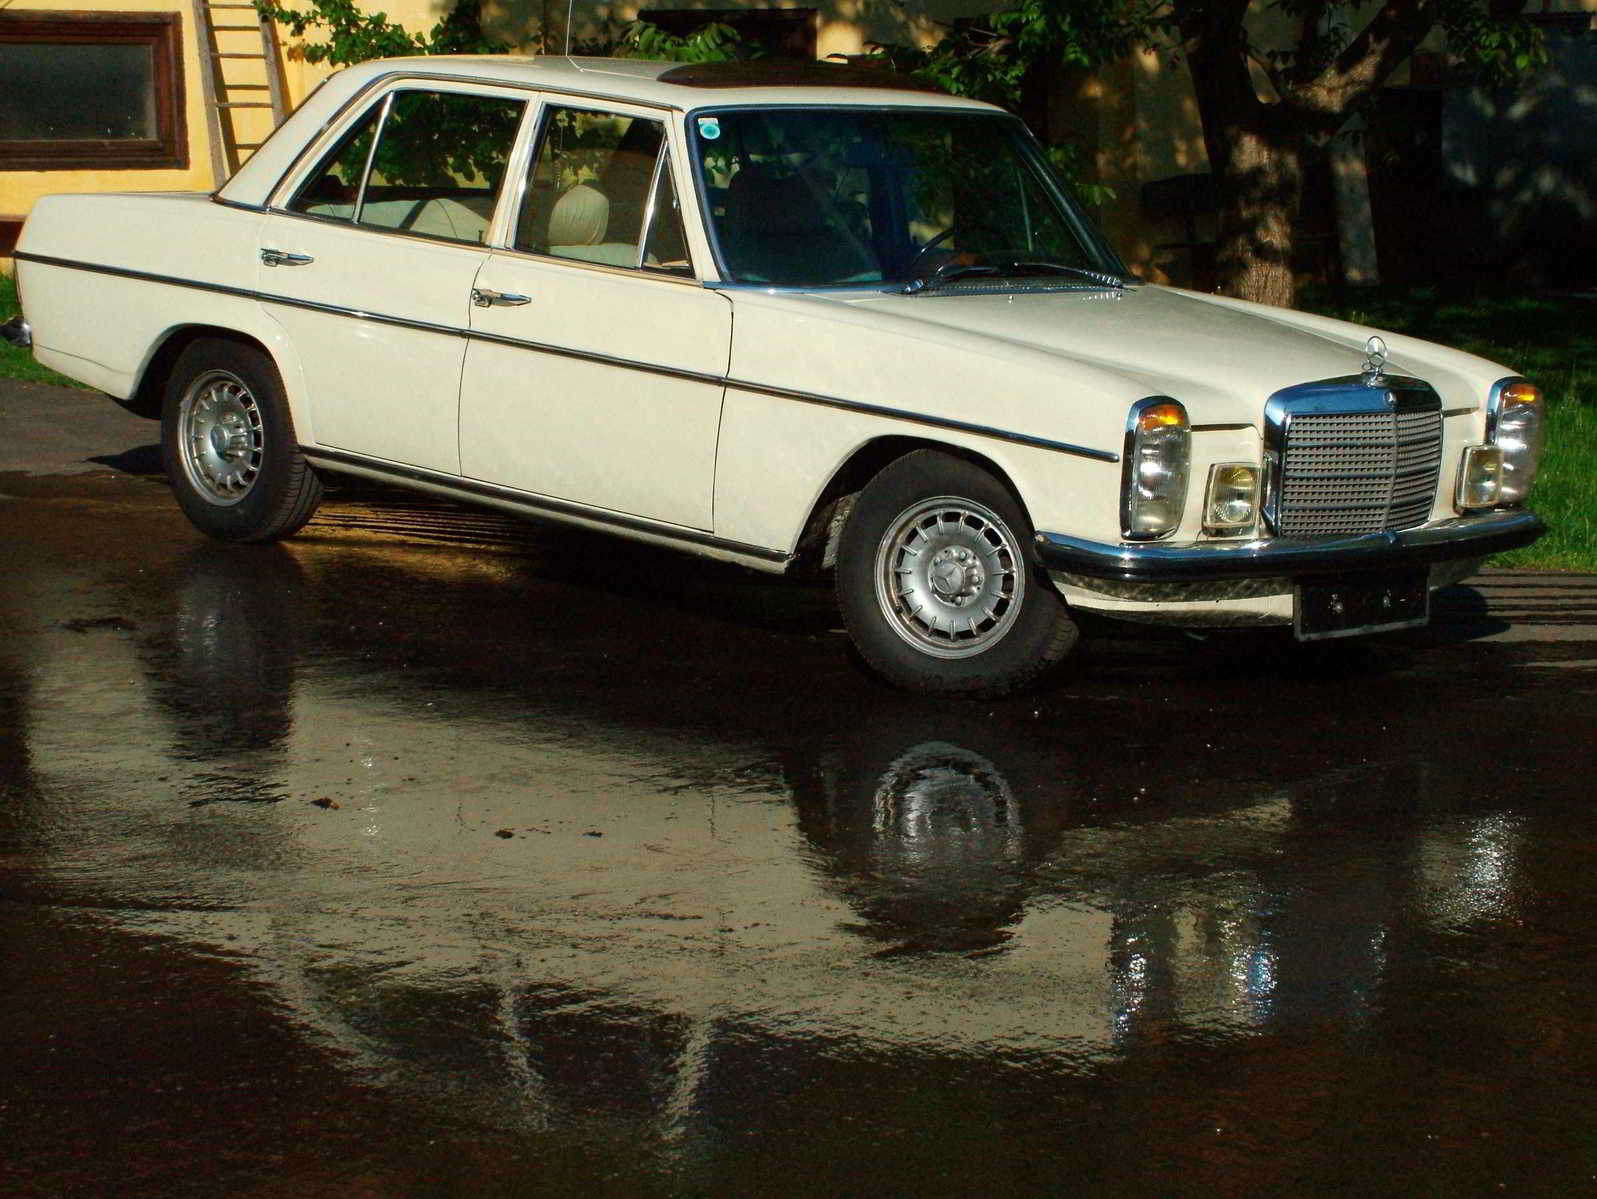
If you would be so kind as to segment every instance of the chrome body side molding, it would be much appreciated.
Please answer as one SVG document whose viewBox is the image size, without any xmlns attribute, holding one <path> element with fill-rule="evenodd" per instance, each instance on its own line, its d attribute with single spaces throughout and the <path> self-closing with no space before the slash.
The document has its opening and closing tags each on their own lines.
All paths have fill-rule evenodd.
<svg viewBox="0 0 1597 1199">
<path fill-rule="evenodd" d="M 775 573 L 784 572 L 795 556 L 789 552 L 736 542 L 702 531 L 507 488 L 488 483 L 317 446 L 300 446 L 302 455 L 318 468 L 423 489 L 452 499 L 493 506 L 525 518 L 577 525 L 685 549 Z"/>
<path fill-rule="evenodd" d="M 186 288 L 417 330 L 426 333 L 494 343 L 541 353 L 589 361 L 624 369 L 722 386 L 744 392 L 860 413 L 932 428 L 938 428 L 1112 464 L 1121 462 L 1117 453 L 955 419 L 712 374 L 703 373 L 461 327 L 441 325 L 222 284 L 194 280 L 131 269 L 19 252 L 17 259 L 55 267 Z"/>
<path fill-rule="evenodd" d="M 1531 544 L 1546 530 L 1535 512 L 1506 509 L 1413 528 L 1333 537 L 1118 545 L 1099 543 L 1058 533 L 1040 532 L 1036 535 L 1039 560 L 1046 569 L 1097 578 L 1139 582 L 1200 582 L 1252 578 L 1284 578 L 1406 568 L 1466 558 L 1477 558 Z"/>
</svg>

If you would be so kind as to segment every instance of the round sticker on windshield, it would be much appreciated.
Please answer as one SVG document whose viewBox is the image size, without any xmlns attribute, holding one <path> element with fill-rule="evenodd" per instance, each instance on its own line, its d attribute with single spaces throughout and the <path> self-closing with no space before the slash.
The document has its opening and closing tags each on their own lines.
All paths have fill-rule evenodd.
<svg viewBox="0 0 1597 1199">
<path fill-rule="evenodd" d="M 721 130 L 718 119 L 714 117 L 700 117 L 698 121 L 698 133 L 704 140 L 717 140 L 721 134 Z"/>
</svg>

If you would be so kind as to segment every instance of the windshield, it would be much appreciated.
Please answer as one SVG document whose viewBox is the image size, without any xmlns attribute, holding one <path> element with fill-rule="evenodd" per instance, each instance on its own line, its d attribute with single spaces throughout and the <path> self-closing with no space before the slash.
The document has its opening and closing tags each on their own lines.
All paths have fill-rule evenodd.
<svg viewBox="0 0 1597 1199">
<path fill-rule="evenodd" d="M 1019 122 L 1002 115 L 907 109 L 777 108 L 696 113 L 689 121 L 693 151 L 722 268 L 731 281 L 788 286 L 904 284 L 978 269 L 987 280 L 1000 275 L 1034 283 L 1061 282 L 1049 268 L 1117 274 L 1123 271 L 1047 171 Z M 1091 284 L 1078 273 L 1072 285 Z"/>
</svg>

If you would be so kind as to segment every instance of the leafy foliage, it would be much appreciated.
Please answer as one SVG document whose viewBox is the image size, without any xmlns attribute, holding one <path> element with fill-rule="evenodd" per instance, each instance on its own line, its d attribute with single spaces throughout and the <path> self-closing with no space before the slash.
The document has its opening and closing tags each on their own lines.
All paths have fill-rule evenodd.
<svg viewBox="0 0 1597 1199">
<path fill-rule="evenodd" d="M 741 39 L 737 31 L 723 22 L 711 22 L 685 35 L 675 35 L 648 21 L 640 19 L 628 23 L 607 39 L 584 47 L 585 51 L 624 58 L 691 63 L 719 62 L 758 57 L 758 50 Z"/>
<path fill-rule="evenodd" d="M 306 61 L 340 67 L 384 57 L 459 54 L 501 54 L 518 50 L 540 53 L 561 52 L 544 29 L 531 34 L 518 46 L 487 34 L 482 27 L 482 0 L 460 0 L 427 34 L 415 34 L 389 19 L 385 12 L 369 13 L 354 0 L 309 0 L 305 8 L 289 8 L 278 0 L 255 0 L 255 8 L 264 16 L 282 23 L 297 39 L 316 34 L 300 51 Z M 694 63 L 757 57 L 757 51 L 742 40 L 732 26 L 714 21 L 686 35 L 675 35 L 643 19 L 624 23 L 607 21 L 596 36 L 572 44 L 574 53 Z"/>
<path fill-rule="evenodd" d="M 1514 0 L 1248 0 L 1020 0 L 976 22 L 955 23 L 930 47 L 878 46 L 877 57 L 953 92 L 1017 109 L 1033 72 L 1096 66 L 1140 46 L 1158 49 L 1190 66 L 1208 146 L 1246 149 L 1235 161 L 1213 161 L 1222 197 L 1219 245 L 1222 289 L 1253 298 L 1291 302 L 1290 241 L 1302 178 L 1300 157 L 1309 147 L 1326 145 L 1435 29 L 1447 33 L 1449 52 L 1460 66 L 1497 85 L 1546 61 L 1540 31 L 1517 15 Z M 1080 174 L 1069 147 L 1055 148 L 1064 175 Z M 1269 78 L 1269 94 L 1261 95 L 1253 78 L 1257 71 Z"/>
<path fill-rule="evenodd" d="M 1142 35 L 1143 20 L 1136 5 L 1112 0 L 1025 0 L 976 21 L 962 21 L 946 26 L 937 43 L 924 47 L 872 43 L 872 55 L 883 63 L 957 95 L 990 102 L 1013 111 L 1020 107 L 1027 75 L 1037 66 L 1089 68 L 1129 53 Z"/>
<path fill-rule="evenodd" d="M 1444 8 L 1439 24 L 1447 33 L 1449 45 L 1459 57 L 1462 66 L 1489 84 L 1508 85 L 1527 72 L 1546 65 L 1549 59 L 1541 28 L 1519 18 L 1495 16 L 1490 5 L 1485 9 L 1465 0 Z"/>
<path fill-rule="evenodd" d="M 510 43 L 488 36 L 481 26 L 481 0 L 460 0 L 427 34 L 415 34 L 388 19 L 386 13 L 368 13 L 353 0 L 311 0 L 308 9 L 289 9 L 276 0 L 255 0 L 255 7 L 261 15 L 285 25 L 298 39 L 315 30 L 320 38 L 305 43 L 302 50 L 305 61 L 340 67 L 380 58 L 420 55 L 507 53 L 513 49 Z"/>
<path fill-rule="evenodd" d="M 869 56 L 877 62 L 955 95 L 986 101 L 1013 112 L 1021 110 L 1028 78 L 1039 68 L 1090 68 L 1127 55 L 1145 35 L 1146 14 L 1140 14 L 1137 0 L 1025 0 L 978 20 L 946 25 L 940 39 L 930 46 L 872 43 Z M 1069 142 L 1046 146 L 1051 165 L 1088 204 L 1103 204 L 1114 197 L 1113 189 L 1086 181 L 1086 155 L 1079 145 Z"/>
</svg>

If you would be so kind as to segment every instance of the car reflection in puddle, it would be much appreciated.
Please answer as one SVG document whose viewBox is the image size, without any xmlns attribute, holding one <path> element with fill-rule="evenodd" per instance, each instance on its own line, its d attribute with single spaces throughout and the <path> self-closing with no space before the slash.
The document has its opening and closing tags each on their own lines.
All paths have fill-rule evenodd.
<svg viewBox="0 0 1597 1199">
<path fill-rule="evenodd" d="M 396 1098 L 486 1129 L 616 1147 L 671 1165 L 728 1153 L 726 1137 L 776 1133 L 802 1104 L 843 1114 L 880 1144 L 941 1138 L 954 1148 L 1088 1100 L 1094 1079 L 1162 1061 L 1174 1045 L 1214 1048 L 1314 1032 L 1315 1053 L 1336 1055 L 1384 1019 L 1398 987 L 1412 997 L 1436 937 L 1520 916 L 1524 821 L 1470 785 L 1488 749 L 1462 745 L 1445 768 L 1416 753 L 1400 720 L 1383 739 L 1348 715 L 1360 754 L 1283 742 L 1269 762 L 1212 753 L 1203 734 L 1177 722 L 1139 729 L 1136 701 L 1101 702 L 1128 670 L 1032 709 L 943 705 L 887 694 L 845 672 L 797 621 L 731 625 L 724 612 L 766 597 L 727 582 L 715 612 L 674 615 L 668 655 L 627 594 L 584 588 L 582 619 L 548 620 L 570 597 L 560 540 L 529 553 L 479 544 L 384 548 L 336 526 L 289 552 L 202 547 L 141 579 L 138 629 L 85 656 L 64 633 L 51 683 L 7 693 L 27 734 L 26 808 L 49 887 L 97 903 L 97 921 L 231 959 L 342 1069 Z M 645 680 L 717 652 L 757 685 L 618 688 L 599 654 L 630 655 Z M 1205 690 L 1214 710 L 1252 700 L 1243 677 Z M 103 747 L 82 748 L 85 725 L 107 730 Z M 772 662 L 772 638 L 797 658 Z"/>
</svg>

